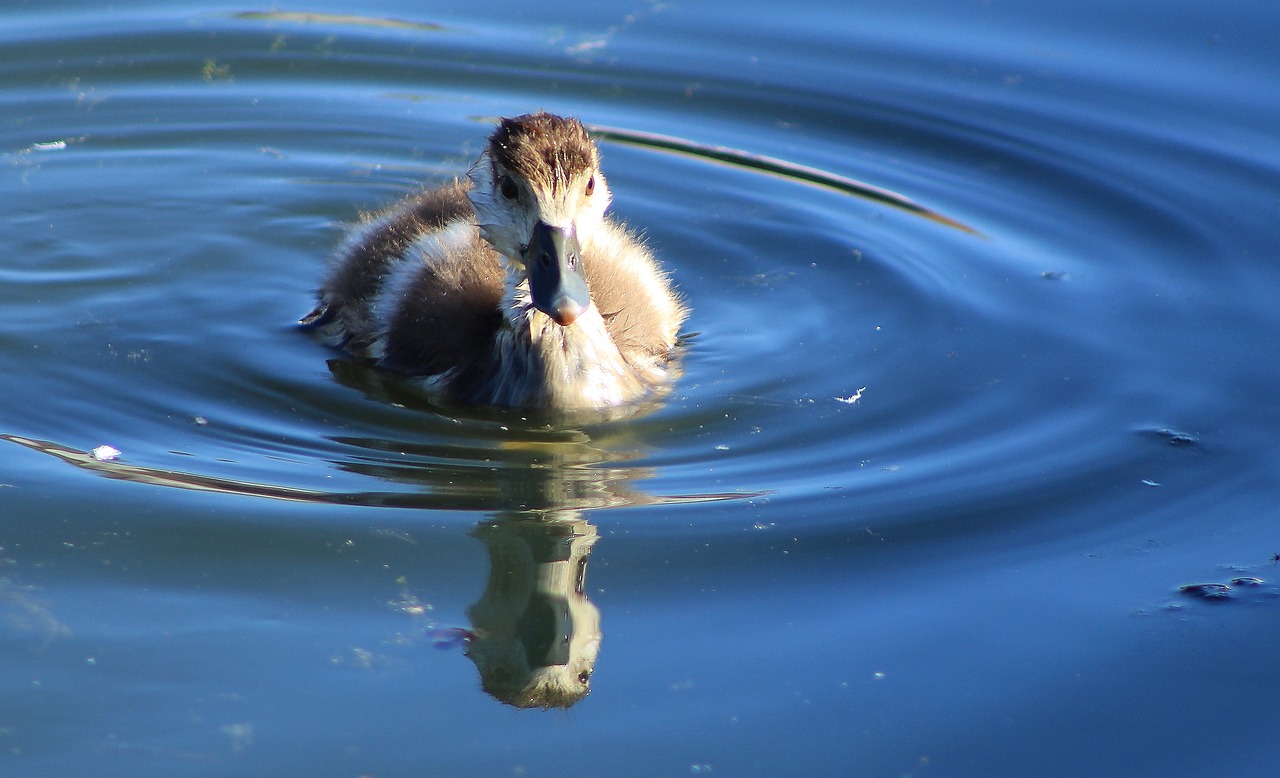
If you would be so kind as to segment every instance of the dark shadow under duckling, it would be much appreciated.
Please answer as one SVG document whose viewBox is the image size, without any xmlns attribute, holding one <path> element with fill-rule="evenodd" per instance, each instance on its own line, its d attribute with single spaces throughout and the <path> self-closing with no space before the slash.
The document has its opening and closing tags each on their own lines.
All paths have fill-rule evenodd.
<svg viewBox="0 0 1280 778">
<path fill-rule="evenodd" d="M 580 121 L 543 112 L 502 120 L 465 180 L 419 194 L 368 220 L 348 241 L 319 291 L 319 306 L 300 322 L 331 345 L 396 373 L 420 377 L 431 393 L 451 402 L 531 409 L 578 410 L 616 408 L 659 394 L 672 381 L 677 333 L 687 313 L 655 259 L 634 235 L 604 215 L 612 197 L 599 167 L 599 151 Z"/>
</svg>

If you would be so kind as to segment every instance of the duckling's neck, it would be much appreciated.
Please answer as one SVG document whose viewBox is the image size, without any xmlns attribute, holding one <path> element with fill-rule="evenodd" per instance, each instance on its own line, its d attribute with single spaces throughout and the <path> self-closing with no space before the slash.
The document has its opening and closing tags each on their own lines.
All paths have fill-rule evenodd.
<svg viewBox="0 0 1280 778">
<path fill-rule="evenodd" d="M 508 272 L 508 288 L 504 309 L 505 321 L 498 333 L 495 345 L 496 368 L 491 390 L 495 403 L 563 408 L 596 408 L 621 405 L 632 401 L 644 393 L 646 386 L 628 365 L 609 333 L 603 317 L 593 304 L 570 325 L 563 327 L 533 306 L 527 286 Z"/>
</svg>

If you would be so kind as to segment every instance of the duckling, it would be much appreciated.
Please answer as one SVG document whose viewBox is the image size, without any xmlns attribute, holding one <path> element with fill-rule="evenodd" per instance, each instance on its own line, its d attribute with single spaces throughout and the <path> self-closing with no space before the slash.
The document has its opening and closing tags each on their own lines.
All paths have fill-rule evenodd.
<svg viewBox="0 0 1280 778">
<path fill-rule="evenodd" d="M 318 333 L 329 344 L 390 371 L 419 378 L 431 393 L 451 402 L 504 407 L 571 411 L 621 407 L 661 393 L 674 378 L 677 334 L 688 312 L 650 251 L 630 231 L 604 215 L 612 197 L 600 167 L 599 150 L 580 121 L 541 112 L 502 119 L 466 179 L 412 196 L 355 230 L 318 292 L 319 305 L 299 324 Z"/>
</svg>

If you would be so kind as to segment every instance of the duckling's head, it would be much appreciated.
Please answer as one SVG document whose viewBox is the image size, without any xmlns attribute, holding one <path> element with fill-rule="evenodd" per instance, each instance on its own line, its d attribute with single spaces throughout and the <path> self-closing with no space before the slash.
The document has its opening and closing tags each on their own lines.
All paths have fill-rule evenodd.
<svg viewBox="0 0 1280 778">
<path fill-rule="evenodd" d="M 570 325 L 591 306 L 582 260 L 581 246 L 588 245 L 610 202 L 610 193 L 599 168 L 599 151 L 580 121 L 541 112 L 503 119 L 490 138 L 488 146 L 468 175 L 473 183 L 470 196 L 483 237 L 506 259 L 517 282 L 527 279 L 531 304 L 561 325 Z"/>
</svg>

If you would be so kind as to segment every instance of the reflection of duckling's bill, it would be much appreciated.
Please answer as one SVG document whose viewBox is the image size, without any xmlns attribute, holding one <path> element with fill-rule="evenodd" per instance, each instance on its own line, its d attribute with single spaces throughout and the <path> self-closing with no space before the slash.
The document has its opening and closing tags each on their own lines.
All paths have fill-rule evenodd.
<svg viewBox="0 0 1280 778">
<path fill-rule="evenodd" d="M 502 120 L 466 180 L 417 195 L 369 221 L 348 243 L 319 293 L 319 306 L 300 323 L 320 333 L 328 343 L 393 372 L 420 377 L 429 390 L 448 401 L 505 407 L 580 410 L 620 407 L 662 392 L 673 378 L 677 333 L 687 313 L 649 251 L 630 233 L 604 215 L 612 196 L 600 170 L 598 149 L 578 120 L 539 113 Z"/>
<path fill-rule="evenodd" d="M 488 583 L 482 598 L 468 611 L 473 625 L 466 653 L 477 665 L 484 690 L 500 701 L 522 708 L 567 708 L 587 696 L 602 637 L 599 611 L 587 598 L 584 591 L 587 556 L 597 538 L 595 527 L 583 519 L 547 518 L 503 518 L 479 525 L 473 533 L 486 544 L 491 562 Z"/>
</svg>

